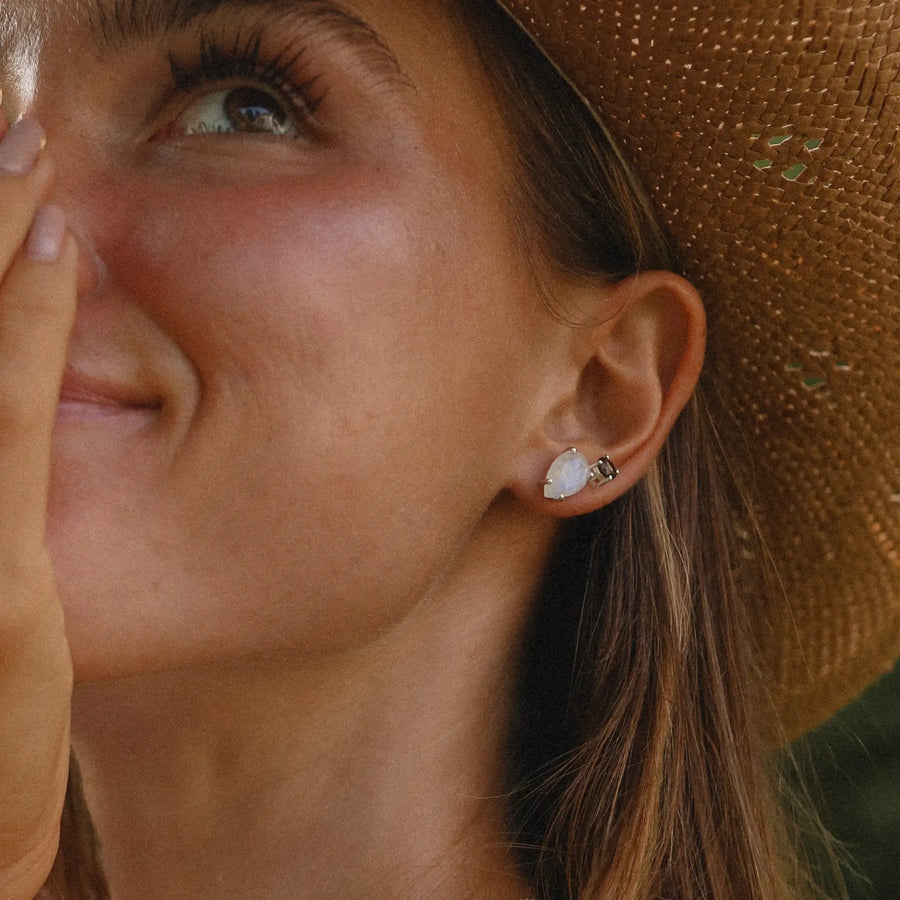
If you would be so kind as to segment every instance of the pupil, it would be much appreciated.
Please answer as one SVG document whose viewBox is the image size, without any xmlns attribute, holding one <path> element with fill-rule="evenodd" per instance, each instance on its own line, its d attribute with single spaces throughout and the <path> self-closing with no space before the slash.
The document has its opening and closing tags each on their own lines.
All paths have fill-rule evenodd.
<svg viewBox="0 0 900 900">
<path fill-rule="evenodd" d="M 268 94 L 255 88 L 241 87 L 230 91 L 224 102 L 227 119 L 234 124 L 236 130 L 240 132 L 253 132 L 284 133 L 287 120 L 287 114 L 282 106 Z"/>
</svg>

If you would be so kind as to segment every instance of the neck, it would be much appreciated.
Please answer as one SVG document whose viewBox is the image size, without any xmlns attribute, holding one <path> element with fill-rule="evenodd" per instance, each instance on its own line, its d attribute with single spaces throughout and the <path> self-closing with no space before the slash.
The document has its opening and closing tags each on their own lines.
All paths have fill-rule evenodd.
<svg viewBox="0 0 900 900">
<path fill-rule="evenodd" d="M 520 629 L 552 536 L 548 526 L 511 529 L 508 517 L 501 527 L 505 552 L 500 565 L 489 532 L 473 539 L 452 573 L 399 624 L 361 648 L 332 658 L 300 661 L 292 658 L 223 664 L 79 687 L 73 708 L 75 743 L 104 852 L 104 862 L 116 900 L 182 897 L 311 898 L 493 898 L 515 900 L 526 896 L 506 849 L 500 794 L 511 682 Z"/>
</svg>

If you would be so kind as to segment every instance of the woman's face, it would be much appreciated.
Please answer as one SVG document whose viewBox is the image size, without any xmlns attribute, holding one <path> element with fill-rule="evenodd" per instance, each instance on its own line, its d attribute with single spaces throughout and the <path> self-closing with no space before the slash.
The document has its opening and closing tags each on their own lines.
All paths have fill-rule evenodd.
<svg viewBox="0 0 900 900">
<path fill-rule="evenodd" d="M 83 245 L 82 292 L 55 437 L 48 536 L 68 617 L 77 668 L 85 678 L 284 648 L 315 653 L 354 645 L 399 619 L 436 583 L 504 482 L 523 442 L 550 324 L 536 302 L 508 216 L 501 130 L 475 58 L 446 7 L 435 0 L 352 0 L 341 5 L 297 0 L 4 0 L 0 12 L 0 71 L 8 114 L 35 117 L 44 125 L 59 172 L 53 198 L 64 206 Z"/>
</svg>

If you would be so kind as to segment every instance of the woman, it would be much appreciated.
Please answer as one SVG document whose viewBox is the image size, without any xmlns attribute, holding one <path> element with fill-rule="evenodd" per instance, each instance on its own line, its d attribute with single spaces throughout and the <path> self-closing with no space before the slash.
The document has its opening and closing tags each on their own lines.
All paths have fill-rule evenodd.
<svg viewBox="0 0 900 900">
<path fill-rule="evenodd" d="M 789 897 L 760 768 L 772 683 L 756 685 L 745 606 L 757 614 L 763 587 L 735 587 L 730 545 L 754 552 L 723 489 L 704 401 L 693 394 L 704 352 L 704 311 L 647 199 L 582 103 L 493 4 L 425 1 L 176 3 L 10 0 L 0 12 L 5 110 L 16 124 L 0 144 L 3 200 L 2 360 L 5 614 L 3 870 L 2 896 L 33 897 L 54 861 L 69 751 L 69 647 L 78 685 L 72 698 L 72 737 L 100 847 L 96 848 L 73 784 L 50 895 L 134 897 Z M 584 93 L 615 45 L 623 84 L 642 83 L 623 64 L 667 31 L 649 16 L 552 3 L 512 10 Z M 849 658 L 860 683 L 897 652 L 895 522 L 861 505 L 868 540 L 852 550 L 882 563 L 866 585 L 885 611 Z M 821 240 L 773 244 L 703 293 L 731 295 L 744 320 L 715 310 L 723 334 L 759 325 L 739 275 L 766 286 L 802 246 L 810 295 L 831 276 Z M 689 211 L 688 272 L 702 282 L 698 245 L 716 208 L 705 180 L 679 193 L 683 172 L 659 167 L 643 172 L 677 230 Z M 764 390 L 748 395 L 756 458 L 769 463 L 808 422 L 768 428 Z M 872 292 L 853 297 L 866 310 L 896 283 L 894 218 L 879 232 L 860 211 L 867 239 L 885 250 Z M 892 126 L 887 62 L 875 77 L 856 72 L 873 121 Z M 775 571 L 803 604 L 796 571 L 816 575 L 802 534 Z M 885 132 L 861 129 L 881 158 L 873 204 L 893 197 Z M 867 59 L 891 60 L 893 14 L 883 12 Z M 896 476 L 892 427 L 876 458 L 882 487 Z M 896 358 L 896 333 L 885 327 L 877 349 L 867 335 L 870 363 Z M 635 124 L 631 152 L 639 165 L 662 147 Z M 777 502 L 757 510 L 768 543 L 781 541 Z M 769 614 L 776 641 L 760 635 L 770 657 L 797 640 Z M 776 695 L 789 730 L 815 716 L 803 692 L 792 716 Z M 746 408 L 719 370 L 710 371 L 730 411 Z M 659 101 L 643 119 L 669 124 L 666 81 Z M 759 202 L 722 218 L 750 223 L 764 219 Z M 761 367 L 776 338 L 754 330 L 763 350 L 745 365 Z M 862 579 L 826 582 L 841 601 Z M 609 102 L 610 120 L 636 103 L 627 95 Z M 592 52 L 598 32 L 624 35 Z"/>
</svg>

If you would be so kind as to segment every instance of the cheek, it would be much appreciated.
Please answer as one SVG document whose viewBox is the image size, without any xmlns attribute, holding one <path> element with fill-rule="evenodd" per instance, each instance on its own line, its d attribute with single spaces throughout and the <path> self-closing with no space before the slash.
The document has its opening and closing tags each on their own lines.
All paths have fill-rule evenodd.
<svg viewBox="0 0 900 900">
<path fill-rule="evenodd" d="M 438 179 L 409 184 L 368 171 L 339 171 L 333 177 L 203 192 L 179 197 L 179 217 L 159 222 L 140 251 L 140 259 L 152 261 L 144 282 L 154 286 L 154 295 L 144 299 L 194 364 L 209 400 L 228 393 L 242 395 L 259 406 L 278 407 L 281 418 L 302 407 L 305 423 L 341 430 L 345 440 L 363 440 L 374 419 L 428 403 L 473 402 L 487 411 L 504 399 L 498 384 L 483 381 L 488 371 L 504 372 L 522 326 L 522 286 L 508 283 L 510 248 L 504 240 L 506 226 L 492 207 L 458 195 L 448 202 L 449 192 Z M 477 377 L 482 389 L 466 393 Z"/>
<path fill-rule="evenodd" d="M 198 374 L 202 400 L 175 469 L 142 509 L 159 509 L 140 528 L 158 527 L 158 542 L 191 557 L 175 569 L 183 580 L 160 595 L 191 593 L 197 620 L 222 622 L 221 607 L 227 602 L 228 618 L 211 641 L 218 646 L 238 630 L 262 644 L 311 640 L 319 647 L 356 639 L 397 618 L 444 566 L 497 490 L 519 437 L 521 391 L 508 374 L 522 368 L 524 299 L 501 263 L 510 251 L 494 208 L 442 191 L 440 183 L 379 182 L 375 172 L 343 173 L 337 179 L 180 193 L 145 211 L 143 238 L 135 245 L 133 265 L 121 265 L 118 278 L 180 347 Z M 168 558 L 156 561 L 162 579 L 173 579 Z"/>
</svg>

